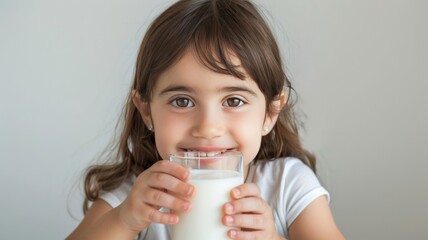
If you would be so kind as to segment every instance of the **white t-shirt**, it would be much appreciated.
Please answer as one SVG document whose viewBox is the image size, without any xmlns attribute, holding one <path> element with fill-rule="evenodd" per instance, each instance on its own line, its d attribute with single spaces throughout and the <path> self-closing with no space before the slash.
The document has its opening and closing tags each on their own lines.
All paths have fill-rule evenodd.
<svg viewBox="0 0 428 240">
<path fill-rule="evenodd" d="M 274 218 L 277 233 L 283 237 L 288 238 L 288 229 L 291 224 L 304 209 L 314 200 L 319 197 L 324 195 L 330 200 L 329 194 L 324 187 L 322 187 L 316 176 L 308 166 L 298 159 L 294 158 L 281 158 L 270 161 L 265 161 L 261 160 L 251 164 L 249 170 L 246 182 L 250 182 L 255 183 L 259 186 L 262 198 L 271 206 Z M 121 204 L 125 199 L 130 191 L 135 178 L 130 178 L 118 188 L 113 191 L 101 194 L 100 198 L 106 201 L 110 206 L 114 208 Z M 141 233 L 138 238 L 140 240 L 166 240 L 170 239 L 170 226 L 161 224 L 151 224 L 148 228 Z M 160 211 L 167 211 L 165 208 Z"/>
</svg>

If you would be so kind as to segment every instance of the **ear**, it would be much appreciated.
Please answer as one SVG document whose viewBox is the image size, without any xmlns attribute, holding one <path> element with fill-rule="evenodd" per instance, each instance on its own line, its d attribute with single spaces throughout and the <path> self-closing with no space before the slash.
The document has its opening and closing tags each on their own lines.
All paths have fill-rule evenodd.
<svg viewBox="0 0 428 240">
<path fill-rule="evenodd" d="M 269 108 L 267 109 L 265 118 L 262 131 L 262 136 L 264 136 L 268 134 L 272 129 L 276 122 L 278 118 L 279 114 L 284 106 L 286 105 L 288 97 L 285 91 L 283 91 L 269 104 Z"/>
<path fill-rule="evenodd" d="M 153 124 L 150 113 L 150 107 L 148 102 L 142 100 L 141 95 L 134 89 L 133 88 L 131 95 L 132 93 L 132 100 L 134 104 L 139 112 L 144 122 L 148 129 L 153 129 Z"/>
</svg>

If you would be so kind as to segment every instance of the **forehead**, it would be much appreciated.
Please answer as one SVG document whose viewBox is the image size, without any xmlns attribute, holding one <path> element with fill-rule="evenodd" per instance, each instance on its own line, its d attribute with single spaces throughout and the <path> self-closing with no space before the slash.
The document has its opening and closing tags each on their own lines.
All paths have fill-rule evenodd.
<svg viewBox="0 0 428 240">
<path fill-rule="evenodd" d="M 161 73 L 155 86 L 154 93 L 158 92 L 167 86 L 174 85 L 184 85 L 189 86 L 193 89 L 196 89 L 202 91 L 217 88 L 232 86 L 241 86 L 250 89 L 257 95 L 264 96 L 256 83 L 247 73 L 243 67 L 242 69 L 240 59 L 230 53 L 228 61 L 233 64 L 234 68 L 241 72 L 244 77 L 242 79 L 230 74 L 220 73 L 211 68 L 200 59 L 195 51 L 187 50 L 178 61 Z"/>
</svg>

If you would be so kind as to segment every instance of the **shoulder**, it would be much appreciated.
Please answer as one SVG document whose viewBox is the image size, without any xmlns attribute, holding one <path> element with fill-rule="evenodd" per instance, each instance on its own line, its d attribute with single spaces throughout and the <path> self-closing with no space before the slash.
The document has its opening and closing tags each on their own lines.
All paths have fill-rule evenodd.
<svg viewBox="0 0 428 240">
<path fill-rule="evenodd" d="M 248 179 L 252 181 L 273 181 L 277 182 L 279 179 L 283 179 L 285 181 L 290 181 L 297 178 L 304 179 L 309 181 L 314 180 L 318 181 L 316 176 L 314 172 L 298 158 L 289 157 L 285 158 L 281 158 L 270 160 L 260 160 L 251 164 L 248 175 Z"/>
</svg>

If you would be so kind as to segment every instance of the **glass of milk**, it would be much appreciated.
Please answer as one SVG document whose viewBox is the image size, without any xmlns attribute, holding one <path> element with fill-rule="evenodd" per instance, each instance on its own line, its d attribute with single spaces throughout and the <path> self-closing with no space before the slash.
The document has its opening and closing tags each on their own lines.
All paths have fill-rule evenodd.
<svg viewBox="0 0 428 240">
<path fill-rule="evenodd" d="M 170 161 L 177 163 L 190 169 L 190 178 L 189 183 L 195 187 L 196 193 L 191 199 L 192 207 L 189 212 L 175 212 L 179 217 L 179 222 L 172 226 L 172 240 L 219 240 L 228 239 L 227 232 L 230 228 L 225 226 L 222 222 L 223 213 L 222 208 L 225 203 L 231 200 L 230 193 L 231 189 L 243 183 L 243 155 L 239 152 L 233 151 L 229 151 L 224 153 L 218 152 L 214 153 L 196 152 L 183 152 L 175 153 L 170 155 Z"/>
</svg>

